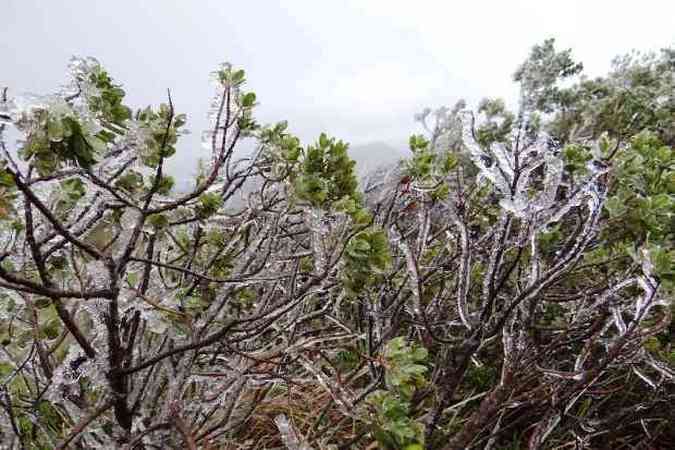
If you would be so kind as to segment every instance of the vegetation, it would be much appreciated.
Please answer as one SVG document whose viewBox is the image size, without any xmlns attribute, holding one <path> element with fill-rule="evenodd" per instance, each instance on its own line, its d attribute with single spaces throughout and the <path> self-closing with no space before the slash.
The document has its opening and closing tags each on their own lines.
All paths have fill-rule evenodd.
<svg viewBox="0 0 675 450">
<path fill-rule="evenodd" d="M 177 193 L 164 168 L 187 124 L 172 102 L 134 112 L 124 103 L 125 92 L 95 59 L 72 59 L 69 85 L 56 95 L 13 98 L 5 88 L 0 104 L 0 135 L 9 126 L 23 135 L 16 152 L 0 138 L 0 440 L 7 448 L 372 449 L 675 449 L 674 247 L 675 175 L 675 50 L 617 57 L 608 76 L 587 80 L 581 64 L 548 40 L 535 47 L 513 77 L 522 90 L 517 110 L 511 111 L 501 99 L 485 99 L 473 113 L 463 103 L 418 115 L 428 134 L 410 137 L 411 157 L 389 174 L 373 177 L 361 188 L 346 143 L 324 135 L 306 146 L 288 132 L 286 124 L 261 125 L 255 120 L 256 94 L 247 90 L 245 73 L 225 63 L 213 75 L 215 94 L 205 145 L 211 152 L 189 193 Z M 255 151 L 246 157 L 236 150 L 243 139 L 255 142 Z"/>
</svg>

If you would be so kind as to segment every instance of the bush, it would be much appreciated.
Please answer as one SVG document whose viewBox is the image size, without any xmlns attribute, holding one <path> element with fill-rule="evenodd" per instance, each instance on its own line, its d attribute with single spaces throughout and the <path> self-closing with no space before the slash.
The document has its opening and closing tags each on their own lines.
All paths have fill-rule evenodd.
<svg viewBox="0 0 675 450">
<path fill-rule="evenodd" d="M 672 341 L 674 137 L 673 52 L 619 59 L 609 76 L 591 81 L 578 77 L 583 67 L 548 41 L 538 46 L 514 76 L 522 90 L 521 110 L 512 113 L 499 99 L 486 99 L 473 114 L 463 103 L 418 115 L 429 133 L 410 138 L 412 156 L 367 194 L 361 193 L 347 144 L 325 135 L 306 147 L 282 123 L 264 126 L 255 121 L 256 95 L 246 89 L 245 73 L 225 63 L 214 73 L 215 97 L 205 144 L 211 151 L 190 192 L 178 193 L 164 171 L 187 122 L 172 102 L 134 112 L 124 103 L 124 91 L 94 59 L 73 59 L 69 88 L 53 96 L 2 99 L 0 133 L 11 126 L 24 135 L 15 154 L 0 139 L 0 335 L 1 435 L 9 448 L 280 448 L 403 448 L 407 449 L 528 448 L 672 448 L 675 390 Z M 241 138 L 256 139 L 258 149 L 246 160 L 233 158 Z M 247 202 L 235 202 L 232 196 L 245 192 Z"/>
</svg>

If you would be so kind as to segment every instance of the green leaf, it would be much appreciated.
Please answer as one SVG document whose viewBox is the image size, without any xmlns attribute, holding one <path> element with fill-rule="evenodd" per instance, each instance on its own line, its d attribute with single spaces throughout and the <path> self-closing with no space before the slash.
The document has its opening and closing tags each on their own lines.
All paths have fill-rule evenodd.
<svg viewBox="0 0 675 450">
<path fill-rule="evenodd" d="M 319 139 L 319 146 L 322 148 L 326 148 L 330 145 L 330 141 L 326 134 L 325 133 L 321 133 Z"/>
<path fill-rule="evenodd" d="M 404 450 L 424 450 L 423 446 L 419 444 L 410 444 L 405 447 Z"/>
<path fill-rule="evenodd" d="M 129 285 L 133 288 L 135 288 L 138 282 L 138 278 L 139 278 L 138 274 L 134 272 L 129 272 L 127 275 L 127 281 Z"/>
<path fill-rule="evenodd" d="M 153 214 L 148 217 L 147 221 L 154 229 L 159 230 L 163 230 L 169 226 L 169 219 L 163 214 Z"/>
<path fill-rule="evenodd" d="M 236 85 L 242 84 L 245 80 L 245 71 L 242 69 L 240 69 L 232 73 L 231 79 L 233 84 Z"/>
<path fill-rule="evenodd" d="M 248 92 L 242 96 L 242 101 L 241 99 L 242 106 L 248 108 L 252 107 L 255 103 L 256 99 L 256 94 L 252 92 Z"/>
</svg>

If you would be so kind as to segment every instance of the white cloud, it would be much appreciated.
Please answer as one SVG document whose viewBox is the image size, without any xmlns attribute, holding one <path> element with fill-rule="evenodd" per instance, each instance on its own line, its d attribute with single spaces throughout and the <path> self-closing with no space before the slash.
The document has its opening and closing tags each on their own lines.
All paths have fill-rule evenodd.
<svg viewBox="0 0 675 450">
<path fill-rule="evenodd" d="M 166 88 L 170 88 L 179 110 L 187 112 L 194 133 L 184 140 L 175 166 L 187 167 L 194 160 L 201 130 L 206 124 L 209 90 L 206 80 L 209 71 L 225 59 L 247 70 L 250 89 L 255 90 L 261 103 L 258 114 L 262 123 L 288 119 L 292 130 L 307 142 L 325 130 L 350 142 L 401 141 L 414 127 L 412 115 L 424 107 L 449 104 L 462 97 L 473 103 L 484 96 L 514 97 L 516 89 L 509 77 L 534 44 L 548 37 L 556 37 L 561 47 L 570 47 L 592 74 L 604 73 L 615 55 L 637 48 L 646 49 L 675 44 L 673 33 L 675 2 L 664 0 L 566 0 L 473 0 L 464 2 L 444 0 L 358 0 L 326 1 L 304 0 L 228 2 L 213 0 L 189 3 L 158 0 L 102 2 L 70 0 L 66 9 L 60 3 L 34 0 L 4 0 L 0 44 L 1 76 L 14 92 L 28 90 L 47 93 L 65 79 L 63 72 L 70 53 L 97 56 L 126 87 L 133 105 L 156 104 L 166 100 Z"/>
<path fill-rule="evenodd" d="M 433 98 L 434 94 L 438 95 L 448 83 L 441 74 L 423 70 L 417 70 L 401 61 L 379 61 L 369 65 L 355 67 L 345 72 L 334 74 L 325 73 L 321 70 L 309 73 L 303 84 L 317 87 L 314 94 L 309 89 L 305 95 L 309 102 L 315 97 L 315 105 L 322 107 L 353 111 L 357 116 L 390 112 L 394 109 L 418 105 L 420 100 Z"/>
</svg>

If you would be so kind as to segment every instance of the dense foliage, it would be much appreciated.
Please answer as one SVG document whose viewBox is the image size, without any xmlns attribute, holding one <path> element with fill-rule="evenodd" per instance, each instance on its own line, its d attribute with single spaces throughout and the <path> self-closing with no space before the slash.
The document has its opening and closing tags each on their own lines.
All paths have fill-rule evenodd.
<svg viewBox="0 0 675 450">
<path fill-rule="evenodd" d="M 15 149 L 0 138 L 0 440 L 6 448 L 45 449 L 57 448 L 361 449 L 658 449 L 675 448 L 675 349 L 673 342 L 675 143 L 675 50 L 617 58 L 608 76 L 588 80 L 570 51 L 558 51 L 551 39 L 535 47 L 513 77 L 522 89 L 518 109 L 512 112 L 501 99 L 485 99 L 473 113 L 460 101 L 455 107 L 424 111 L 417 117 L 428 133 L 410 137 L 411 157 L 392 170 L 379 171 L 360 186 L 346 143 L 324 135 L 305 146 L 282 123 L 265 126 L 255 120 L 256 95 L 246 89 L 245 73 L 226 64 L 215 71 L 210 129 L 202 140 L 210 152 L 189 192 L 176 192 L 164 168 L 187 124 L 169 97 L 166 104 L 133 112 L 125 103 L 125 92 L 95 59 L 72 59 L 69 84 L 54 95 L 15 97 L 5 88 L 0 104 L 0 133 L 11 127 L 22 136 Z M 237 150 L 244 139 L 256 144 L 250 156 Z"/>
</svg>

